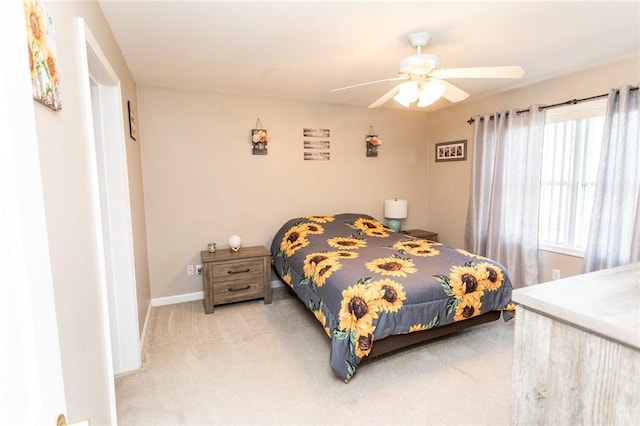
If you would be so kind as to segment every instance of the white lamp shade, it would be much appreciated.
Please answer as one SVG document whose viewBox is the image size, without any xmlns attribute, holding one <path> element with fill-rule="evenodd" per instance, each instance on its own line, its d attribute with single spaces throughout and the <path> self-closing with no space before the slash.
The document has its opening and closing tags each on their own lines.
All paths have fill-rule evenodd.
<svg viewBox="0 0 640 426">
<path fill-rule="evenodd" d="M 429 78 L 424 81 L 419 82 L 411 81 L 403 83 L 399 86 L 399 90 L 393 99 L 400 104 L 406 107 L 410 107 L 410 104 L 418 100 L 417 107 L 425 107 L 430 105 L 442 97 L 447 88 L 444 82 L 438 79 L 433 78 Z"/>
<path fill-rule="evenodd" d="M 233 250 L 236 251 L 240 248 L 241 244 L 242 241 L 240 236 L 236 235 L 231 235 L 228 240 L 229 247 Z"/>
<path fill-rule="evenodd" d="M 446 85 L 442 81 L 435 79 L 428 79 L 420 91 L 419 96 L 419 101 L 417 105 L 419 107 L 424 107 L 428 106 L 432 104 L 439 99 L 443 95 L 446 90 Z"/>
<path fill-rule="evenodd" d="M 389 199 L 385 200 L 384 207 L 384 217 L 391 219 L 403 219 L 407 217 L 408 204 L 407 200 L 394 198 L 396 199 Z"/>
<path fill-rule="evenodd" d="M 395 101 L 408 108 L 410 104 L 418 100 L 419 94 L 419 88 L 417 83 L 413 81 L 409 81 L 401 84 L 398 94 L 394 98 Z"/>
</svg>

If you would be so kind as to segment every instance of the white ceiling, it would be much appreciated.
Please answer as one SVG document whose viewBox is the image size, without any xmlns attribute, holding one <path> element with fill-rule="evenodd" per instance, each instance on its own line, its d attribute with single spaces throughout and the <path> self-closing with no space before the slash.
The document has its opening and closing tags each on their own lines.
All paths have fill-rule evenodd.
<svg viewBox="0 0 640 426">
<path fill-rule="evenodd" d="M 548 79 L 560 75 L 640 54 L 640 1 L 591 1 L 533 2 L 509 1 L 293 1 L 128 1 L 100 0 L 100 4 L 137 84 L 181 88 L 192 88 L 234 93 L 284 97 L 325 102 L 368 106 L 398 82 L 388 82 L 332 93 L 329 89 L 396 76 L 400 60 L 415 53 L 406 36 L 415 31 L 429 31 L 433 36 L 423 52 L 439 55 L 443 68 L 477 66 L 521 65 L 526 75 L 518 80 L 470 79 L 448 80 L 471 94 L 470 99 Z M 427 110 L 450 106 L 450 102 L 442 99 Z M 400 107 L 391 100 L 384 107 Z"/>
</svg>

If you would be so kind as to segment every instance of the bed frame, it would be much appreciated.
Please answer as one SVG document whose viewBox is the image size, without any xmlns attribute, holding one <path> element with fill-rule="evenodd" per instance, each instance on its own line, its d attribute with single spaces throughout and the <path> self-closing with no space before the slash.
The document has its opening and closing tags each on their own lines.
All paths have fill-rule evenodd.
<svg viewBox="0 0 640 426">
<path fill-rule="evenodd" d="M 430 329 L 404 334 L 389 336 L 383 339 L 375 341 L 369 354 L 363 361 L 370 360 L 395 351 L 402 349 L 440 337 L 458 332 L 464 329 L 499 319 L 501 315 L 501 311 L 492 311 L 487 313 L 461 321 L 448 324 Z"/>
</svg>

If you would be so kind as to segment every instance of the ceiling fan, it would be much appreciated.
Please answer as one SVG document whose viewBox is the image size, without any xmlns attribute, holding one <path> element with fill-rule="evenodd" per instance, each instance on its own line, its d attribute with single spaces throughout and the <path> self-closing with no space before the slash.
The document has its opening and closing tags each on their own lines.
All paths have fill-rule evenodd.
<svg viewBox="0 0 640 426">
<path fill-rule="evenodd" d="M 408 35 L 409 43 L 417 49 L 417 53 L 403 59 L 400 63 L 398 76 L 389 78 L 352 85 L 331 90 L 333 92 L 389 81 L 404 81 L 390 90 L 369 106 L 369 108 L 375 108 L 383 104 L 392 98 L 405 107 L 416 101 L 418 107 L 425 107 L 432 104 L 442 96 L 452 102 L 458 102 L 467 98 L 469 94 L 456 86 L 446 81 L 446 79 L 469 78 L 519 78 L 525 73 L 520 66 L 474 67 L 440 69 L 440 59 L 435 55 L 422 53 L 422 48 L 427 44 L 431 37 L 430 32 L 419 32 Z"/>
</svg>

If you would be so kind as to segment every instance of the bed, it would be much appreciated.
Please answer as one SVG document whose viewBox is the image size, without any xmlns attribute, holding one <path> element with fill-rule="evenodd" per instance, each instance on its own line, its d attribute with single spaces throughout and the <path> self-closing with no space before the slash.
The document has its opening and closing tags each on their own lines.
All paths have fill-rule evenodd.
<svg viewBox="0 0 640 426">
<path fill-rule="evenodd" d="M 309 216 L 290 219 L 275 233 L 271 248 L 275 271 L 314 315 L 331 341 L 330 365 L 333 371 L 346 382 L 352 378 L 363 360 L 498 318 L 502 315 L 505 321 L 513 316 L 514 307 L 511 301 L 512 286 L 504 267 L 495 261 L 438 243 L 412 237 L 392 230 L 370 215 L 345 213 L 329 216 Z"/>
</svg>

